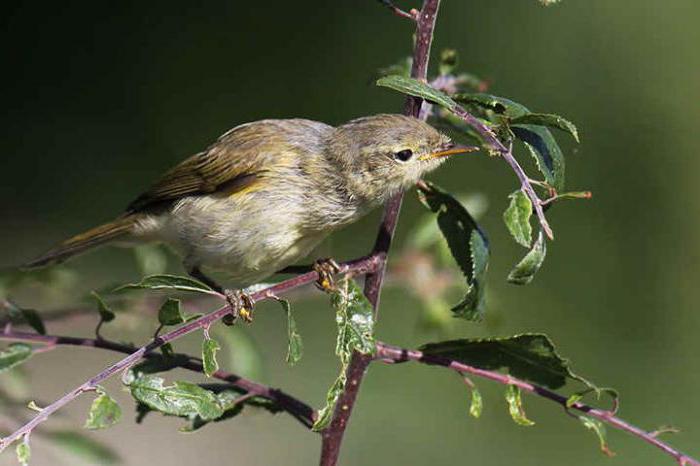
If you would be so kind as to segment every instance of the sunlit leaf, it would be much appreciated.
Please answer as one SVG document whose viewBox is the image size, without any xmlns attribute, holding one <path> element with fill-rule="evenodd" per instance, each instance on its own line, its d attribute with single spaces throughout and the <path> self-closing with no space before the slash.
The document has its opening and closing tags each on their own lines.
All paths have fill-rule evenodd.
<svg viewBox="0 0 700 466">
<path fill-rule="evenodd" d="M 132 289 L 170 290 L 188 291 L 216 295 L 220 295 L 205 284 L 191 278 L 164 274 L 144 277 L 139 283 L 128 284 L 118 287 L 114 292 Z"/>
<path fill-rule="evenodd" d="M 17 366 L 27 360 L 32 354 L 32 347 L 24 343 L 14 343 L 0 353 L 0 373 Z"/>
<path fill-rule="evenodd" d="M 546 241 L 541 230 L 532 248 L 518 264 L 514 268 L 509 274 L 507 280 L 511 283 L 521 285 L 526 285 L 530 283 L 543 264 L 546 254 Z"/>
<path fill-rule="evenodd" d="M 470 415 L 476 418 L 480 418 L 483 408 L 483 402 L 482 397 L 479 391 L 475 385 L 471 389 L 471 402 L 469 410 Z"/>
<path fill-rule="evenodd" d="M 120 407 L 115 400 L 111 398 L 108 394 L 100 390 L 97 398 L 93 401 L 86 421 L 84 427 L 87 429 L 104 429 L 118 423 L 121 418 L 122 413 Z"/>
<path fill-rule="evenodd" d="M 599 440 L 600 446 L 601 451 L 606 455 L 611 457 L 616 454 L 609 449 L 606 438 L 607 436 L 605 425 L 600 421 L 591 417 L 583 415 L 579 415 L 578 418 L 585 427 L 595 433 Z"/>
<path fill-rule="evenodd" d="M 211 338 L 204 338 L 202 345 L 202 356 L 203 366 L 204 372 L 207 377 L 211 377 L 219 368 L 219 366 L 216 358 L 216 354 L 220 348 L 219 343 L 215 340 Z"/>
<path fill-rule="evenodd" d="M 438 104 L 448 109 L 454 109 L 456 104 L 448 95 L 436 89 L 421 81 L 409 77 L 398 75 L 392 75 L 378 79 L 376 84 L 381 87 L 387 87 L 398 91 L 405 94 L 423 98 L 428 101 Z"/>
<path fill-rule="evenodd" d="M 531 426 L 535 424 L 534 422 L 527 418 L 522 404 L 521 393 L 520 389 L 514 385 L 508 385 L 505 394 L 506 401 L 508 402 L 509 412 L 512 418 L 517 424 L 525 426 Z"/>
<path fill-rule="evenodd" d="M 600 389 L 587 380 L 574 373 L 570 367 L 569 361 L 559 355 L 549 337 L 543 334 L 528 333 L 510 337 L 500 338 L 470 339 L 454 340 L 428 344 L 421 347 L 421 351 L 427 356 L 436 356 L 453 360 L 475 367 L 488 370 L 504 370 L 511 375 L 553 389 L 558 389 L 566 384 L 567 379 L 576 380 L 597 391 Z"/>
<path fill-rule="evenodd" d="M 286 360 L 290 365 L 294 365 L 301 359 L 303 352 L 303 344 L 301 336 L 298 331 L 295 319 L 294 319 L 289 301 L 281 299 L 277 300 L 282 306 L 287 318 L 288 347 Z"/>
<path fill-rule="evenodd" d="M 437 214 L 437 222 L 447 242 L 453 257 L 467 279 L 468 290 L 463 300 L 452 309 L 455 315 L 470 320 L 480 320 L 483 316 L 485 303 L 484 299 L 485 279 L 489 256 L 489 249 L 488 240 L 464 206 L 452 196 L 431 183 L 425 182 L 424 186 L 419 186 L 419 198 L 431 211 Z"/>
<path fill-rule="evenodd" d="M 520 189 L 509 196 L 510 203 L 503 215 L 504 222 L 517 243 L 529 248 L 532 240 L 532 228 L 530 223 L 530 219 L 532 215 L 533 209 L 532 203 L 528 196 L 524 194 Z"/>
<path fill-rule="evenodd" d="M 117 453 L 109 447 L 79 432 L 77 431 L 57 431 L 47 432 L 42 434 L 52 441 L 53 444 L 61 448 L 67 452 L 80 458 L 91 464 L 109 465 L 119 463 L 120 459 Z"/>
<path fill-rule="evenodd" d="M 556 114 L 530 113 L 511 119 L 511 124 L 524 124 L 542 126 L 546 126 L 558 129 L 568 133 L 574 138 L 576 142 L 580 142 L 577 128 L 573 123 Z"/>
<path fill-rule="evenodd" d="M 168 298 L 163 304 L 159 310 L 158 315 L 158 319 L 161 325 L 177 325 L 185 322 L 186 318 L 182 311 L 180 300 L 171 298 Z"/>
</svg>

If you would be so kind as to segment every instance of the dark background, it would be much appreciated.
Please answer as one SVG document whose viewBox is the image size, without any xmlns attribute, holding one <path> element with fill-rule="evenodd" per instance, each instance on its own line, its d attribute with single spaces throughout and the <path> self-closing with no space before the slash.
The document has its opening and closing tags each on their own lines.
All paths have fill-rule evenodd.
<svg viewBox="0 0 700 466">
<path fill-rule="evenodd" d="M 699 361 L 698 214 L 700 199 L 697 194 L 700 55 L 699 3 L 691 0 L 612 0 L 568 1 L 546 9 L 533 0 L 444 0 L 433 50 L 449 45 L 460 50 L 463 68 L 489 79 L 493 93 L 513 98 L 534 110 L 560 113 L 578 124 L 583 140 L 578 148 L 566 142 L 569 187 L 594 191 L 593 200 L 557 207 L 549 216 L 557 234 L 544 267 L 530 287 L 507 285 L 504 277 L 522 252 L 507 236 L 500 214 L 517 182 L 504 163 L 484 157 L 463 158 L 430 178 L 456 193 L 484 193 L 492 207 L 481 220 L 492 241 L 488 318 L 484 326 L 457 324 L 458 335 L 506 334 L 542 330 L 552 336 L 580 373 L 622 392 L 620 415 L 650 430 L 664 423 L 683 428 L 671 442 L 700 455 Z M 370 1 L 266 2 L 4 2 L 0 43 L 3 50 L 0 188 L 0 267 L 21 263 L 70 234 L 111 218 L 166 168 L 201 149 L 226 130 L 242 122 L 271 117 L 304 117 L 336 124 L 361 115 L 401 110 L 399 96 L 370 85 L 374 71 L 410 54 L 412 26 Z M 486 406 L 481 420 L 467 417 L 468 395 L 460 380 L 443 370 L 413 366 L 374 366 L 370 370 L 344 444 L 342 464 L 619 465 L 673 464 L 653 448 L 618 432 L 610 432 L 611 446 L 619 455 L 611 461 L 598 453 L 596 439 L 556 406 L 526 396 L 527 414 L 538 424 L 530 429 L 514 425 L 508 416 L 500 387 L 480 380 Z M 256 413 L 188 435 L 177 433 L 178 421 L 154 416 L 135 428 L 128 399 L 122 396 L 125 418 L 118 427 L 94 436 L 117 448 L 127 464 L 315 464 L 320 442 L 288 417 Z M 337 368 L 332 352 L 335 325 L 326 301 L 318 297 L 295 300 L 298 320 L 306 345 L 306 358 L 291 370 L 283 364 L 285 329 L 279 311 L 265 303 L 249 332 L 265 354 L 264 380 L 320 405 Z M 113 354 L 64 349 L 36 357 L 31 363 L 32 392 L 50 401 L 118 357 Z M 432 338 L 416 329 L 418 311 L 398 287 L 385 291 L 378 336 L 396 344 L 416 345 Z M 75 293 L 138 276 L 130 253 L 107 249 L 72 262 L 79 274 Z M 367 252 L 374 239 L 377 214 L 334 236 L 323 251 L 343 260 Z M 400 222 L 398 249 L 421 209 L 410 194 Z M 116 339 L 143 341 L 150 330 L 134 330 L 128 321 L 109 334 Z M 54 464 L 62 453 L 36 445 L 32 465 Z M 81 425 L 88 399 L 73 405 L 59 424 Z M 56 332 L 90 335 L 90 320 L 54 326 Z M 199 335 L 177 347 L 196 351 Z M 5 453 L 0 464 L 13 464 L 12 453 Z M 57 301 L 44 303 L 44 308 L 61 307 Z M 107 385 L 118 395 L 118 382 Z"/>
</svg>

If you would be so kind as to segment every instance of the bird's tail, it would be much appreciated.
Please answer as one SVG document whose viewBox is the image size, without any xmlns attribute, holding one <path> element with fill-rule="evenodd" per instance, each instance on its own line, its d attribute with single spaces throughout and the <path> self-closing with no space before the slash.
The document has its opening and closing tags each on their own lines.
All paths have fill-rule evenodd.
<svg viewBox="0 0 700 466">
<path fill-rule="evenodd" d="M 60 263 L 71 257 L 98 246 L 120 238 L 127 235 L 132 231 L 135 221 L 135 215 L 126 215 L 108 223 L 104 224 L 72 237 L 47 252 L 34 260 L 25 264 L 23 268 L 30 269 Z"/>
</svg>

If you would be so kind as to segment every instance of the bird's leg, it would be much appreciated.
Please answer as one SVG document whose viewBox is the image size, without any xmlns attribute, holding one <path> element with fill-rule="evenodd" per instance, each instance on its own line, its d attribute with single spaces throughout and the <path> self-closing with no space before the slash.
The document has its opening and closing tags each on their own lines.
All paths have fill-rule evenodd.
<svg viewBox="0 0 700 466">
<path fill-rule="evenodd" d="M 335 290 L 335 284 L 333 276 L 339 272 L 340 268 L 336 261 L 331 258 L 322 258 L 313 263 L 312 269 L 318 273 L 319 277 L 316 282 L 316 286 L 323 291 L 327 292 Z"/>
<path fill-rule="evenodd" d="M 253 320 L 252 314 L 254 302 L 251 296 L 241 290 L 224 289 L 215 281 L 202 272 L 198 267 L 192 267 L 187 271 L 192 277 L 200 281 L 216 291 L 224 294 L 232 312 L 221 320 L 226 325 L 233 325 L 239 316 L 249 323 Z"/>
</svg>

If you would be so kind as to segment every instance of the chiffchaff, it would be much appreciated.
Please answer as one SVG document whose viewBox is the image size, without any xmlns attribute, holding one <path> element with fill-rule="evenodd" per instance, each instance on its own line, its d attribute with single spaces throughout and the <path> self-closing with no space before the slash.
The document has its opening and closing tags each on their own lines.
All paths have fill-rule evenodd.
<svg viewBox="0 0 700 466">
<path fill-rule="evenodd" d="M 449 155 L 468 151 L 474 148 L 456 148 L 447 137 L 420 120 L 400 115 L 382 114 L 353 120 L 338 127 L 304 119 L 264 120 L 237 126 L 223 135 L 205 151 L 192 156 L 170 170 L 154 185 L 130 204 L 125 213 L 114 220 L 73 237 L 26 265 L 34 267 L 57 263 L 94 247 L 108 243 L 130 245 L 152 241 L 165 243 L 182 255 L 186 270 L 198 278 L 207 280 L 200 270 L 202 266 L 225 271 L 238 286 L 245 286 L 258 282 L 309 254 L 328 234 L 358 219 L 374 208 L 383 204 L 394 194 L 411 186 L 423 175 L 439 166 Z"/>
</svg>

